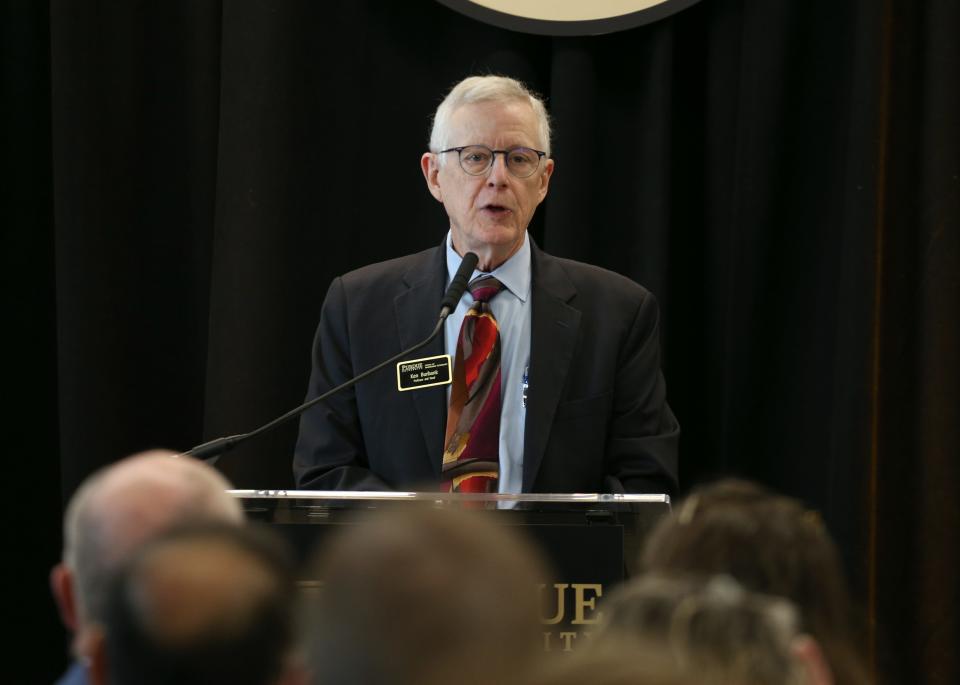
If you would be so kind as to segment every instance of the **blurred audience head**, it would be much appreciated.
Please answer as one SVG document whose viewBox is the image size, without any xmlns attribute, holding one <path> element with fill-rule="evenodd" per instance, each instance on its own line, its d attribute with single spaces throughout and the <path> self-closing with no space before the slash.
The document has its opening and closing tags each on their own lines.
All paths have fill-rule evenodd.
<svg viewBox="0 0 960 685">
<path fill-rule="evenodd" d="M 238 502 L 225 491 L 231 486 L 217 471 L 202 462 L 167 451 L 156 450 L 135 455 L 103 468 L 86 479 L 72 497 L 65 512 L 63 532 L 64 544 L 62 561 L 51 571 L 51 586 L 65 625 L 77 634 L 74 647 L 82 656 L 84 628 L 102 619 L 109 581 L 115 571 L 144 541 L 182 522 L 211 520 L 239 524 L 243 522 L 243 512 Z"/>
<path fill-rule="evenodd" d="M 150 540 L 138 549 L 112 580 L 102 621 L 102 638 L 94 652 L 90 671 L 94 685 L 269 685 L 302 682 L 303 673 L 293 656 L 296 588 L 292 556 L 277 538 L 258 528 L 216 524 L 201 524 L 176 528 Z"/>
<path fill-rule="evenodd" d="M 378 511 L 363 526 L 352 526 L 325 545 L 313 568 L 323 585 L 308 609 L 305 648 L 315 683 L 327 685 L 358 683 L 373 685 L 504 683 L 514 681 L 542 651 L 537 585 L 546 579 L 542 563 L 533 549 L 513 531 L 487 520 L 485 513 L 408 507 Z"/>
<path fill-rule="evenodd" d="M 598 640 L 591 638 L 589 642 L 580 641 L 576 649 L 569 653 L 555 653 L 552 658 L 543 660 L 535 673 L 526 681 L 526 685 L 702 685 L 698 674 L 685 674 L 659 641 L 645 640 L 639 636 L 621 637 L 611 633 Z"/>
<path fill-rule="evenodd" d="M 852 609 L 838 552 L 818 514 L 805 508 L 799 501 L 772 493 L 757 485 L 739 480 L 724 480 L 694 491 L 654 529 L 645 546 L 642 563 L 646 571 L 664 574 L 727 574 L 752 591 L 787 598 L 797 607 L 804 632 L 813 636 L 822 647 L 839 683 L 860 683 L 865 681 L 865 670 L 852 638 L 851 621 Z"/>
<path fill-rule="evenodd" d="M 677 676 L 705 685 L 830 685 L 832 677 L 815 641 L 801 632 L 799 618 L 792 604 L 783 598 L 749 592 L 729 577 L 683 578 L 649 575 L 637 579 L 615 591 L 604 604 L 604 623 L 594 637 L 596 644 L 633 637 L 639 639 L 636 658 L 667 654 L 672 658 Z"/>
</svg>

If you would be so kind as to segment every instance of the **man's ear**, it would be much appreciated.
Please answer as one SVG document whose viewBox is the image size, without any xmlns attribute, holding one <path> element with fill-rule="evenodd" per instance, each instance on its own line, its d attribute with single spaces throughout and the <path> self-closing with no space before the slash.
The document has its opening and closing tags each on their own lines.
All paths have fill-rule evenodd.
<svg viewBox="0 0 960 685">
<path fill-rule="evenodd" d="M 801 635 L 792 640 L 791 651 L 794 658 L 799 664 L 806 683 L 813 685 L 833 685 L 834 681 L 832 671 L 818 642 L 812 637 L 808 635 Z"/>
<path fill-rule="evenodd" d="M 441 188 L 439 180 L 439 169 L 437 156 L 430 152 L 425 152 L 421 158 L 421 169 L 425 179 L 428 189 L 438 202 L 443 202 Z"/>
<path fill-rule="evenodd" d="M 544 200 L 547 194 L 549 183 L 553 173 L 555 164 L 553 160 L 548 157 L 545 162 L 545 167 L 539 178 L 539 195 L 538 204 Z"/>
<path fill-rule="evenodd" d="M 275 685 L 310 685 L 310 676 L 308 671 L 304 666 L 297 664 L 288 666 L 281 674 Z"/>
<path fill-rule="evenodd" d="M 74 585 L 75 581 L 73 573 L 64 563 L 62 561 L 51 569 L 50 576 L 51 591 L 59 612 L 62 622 L 66 628 L 72 632 L 76 632 L 78 623 L 76 599 Z"/>
</svg>

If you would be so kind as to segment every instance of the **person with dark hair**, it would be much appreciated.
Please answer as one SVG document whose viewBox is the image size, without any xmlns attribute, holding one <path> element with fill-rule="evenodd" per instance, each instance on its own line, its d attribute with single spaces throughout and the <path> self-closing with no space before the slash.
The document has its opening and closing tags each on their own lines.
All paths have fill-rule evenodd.
<svg viewBox="0 0 960 685">
<path fill-rule="evenodd" d="M 443 684 L 474 685 L 521 683 L 528 667 L 543 652 L 537 586 L 547 578 L 538 555 L 516 532 L 485 519 L 483 513 L 405 507 L 401 510 L 381 510 L 363 525 L 351 526 L 324 546 L 314 565 L 313 577 L 322 580 L 322 589 L 310 600 L 306 614 L 305 649 L 315 685 L 439 685 Z"/>
<path fill-rule="evenodd" d="M 294 657 L 295 634 L 294 613 L 296 594 L 292 556 L 276 537 L 261 529 L 216 525 L 177 528 L 146 543 L 114 579 L 109 593 L 99 643 L 93 654 L 91 672 L 94 685 L 291 685 L 304 682 L 304 674 Z"/>
<path fill-rule="evenodd" d="M 713 575 L 728 574 L 750 590 L 789 599 L 798 609 L 804 631 L 814 637 L 821 646 L 839 685 L 858 685 L 867 681 L 863 660 L 854 640 L 851 622 L 852 609 L 838 552 L 819 515 L 794 499 L 772 493 L 758 485 L 741 480 L 727 479 L 694 490 L 673 512 L 658 523 L 645 544 L 641 565 L 647 572 Z"/>
</svg>

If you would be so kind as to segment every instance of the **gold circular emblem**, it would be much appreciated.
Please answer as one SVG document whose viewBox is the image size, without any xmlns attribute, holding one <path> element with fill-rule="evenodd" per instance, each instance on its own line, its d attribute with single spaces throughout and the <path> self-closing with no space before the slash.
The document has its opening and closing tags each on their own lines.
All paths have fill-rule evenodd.
<svg viewBox="0 0 960 685">
<path fill-rule="evenodd" d="M 522 32 L 558 36 L 595 35 L 615 32 L 650 23 L 666 17 L 695 4 L 699 0 L 591 0 L 587 3 L 582 0 L 457 0 L 437 0 L 442 4 L 473 19 L 499 27 Z"/>
</svg>

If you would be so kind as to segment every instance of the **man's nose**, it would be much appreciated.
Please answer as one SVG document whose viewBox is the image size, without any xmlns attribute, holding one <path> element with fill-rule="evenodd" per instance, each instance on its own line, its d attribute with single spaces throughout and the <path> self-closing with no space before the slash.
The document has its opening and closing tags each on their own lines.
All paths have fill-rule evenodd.
<svg viewBox="0 0 960 685">
<path fill-rule="evenodd" d="M 494 154 L 492 165 L 488 173 L 487 181 L 491 185 L 502 185 L 506 184 L 509 174 L 507 168 L 505 152 L 498 152 Z"/>
</svg>

